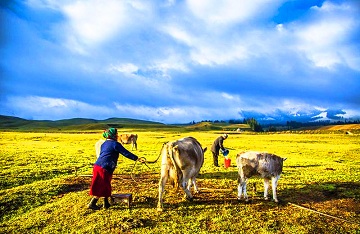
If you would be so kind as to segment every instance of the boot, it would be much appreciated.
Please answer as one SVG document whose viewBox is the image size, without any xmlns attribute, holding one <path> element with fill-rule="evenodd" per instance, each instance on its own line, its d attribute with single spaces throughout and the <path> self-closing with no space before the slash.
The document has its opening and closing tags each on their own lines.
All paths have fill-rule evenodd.
<svg viewBox="0 0 360 234">
<path fill-rule="evenodd" d="M 88 207 L 89 209 L 98 210 L 100 209 L 100 207 L 96 205 L 96 204 L 98 200 L 97 198 L 92 198 L 89 204 L 88 203 Z"/>
<path fill-rule="evenodd" d="M 108 200 L 108 197 L 105 197 L 104 199 L 104 203 L 103 207 L 106 209 L 108 209 L 110 206 L 110 204 Z"/>
</svg>

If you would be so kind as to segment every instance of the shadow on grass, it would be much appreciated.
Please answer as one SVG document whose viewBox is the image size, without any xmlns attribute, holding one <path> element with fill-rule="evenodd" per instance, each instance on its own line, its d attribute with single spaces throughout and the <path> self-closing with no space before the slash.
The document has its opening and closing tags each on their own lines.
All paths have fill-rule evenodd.
<svg viewBox="0 0 360 234">
<path fill-rule="evenodd" d="M 318 183 L 308 184 L 298 188 L 286 188 L 278 191 L 278 196 L 284 200 L 288 202 L 307 203 L 319 203 L 327 201 L 335 200 L 339 199 L 350 198 L 360 200 L 360 182 L 324 182 L 322 183 Z"/>
<path fill-rule="evenodd" d="M 286 166 L 286 168 L 305 168 L 316 167 L 323 166 L 319 164 L 315 164 L 313 165 L 300 165 L 290 166 Z"/>
<path fill-rule="evenodd" d="M 217 172 L 206 172 L 204 173 L 200 172 L 200 175 L 196 178 L 203 179 L 225 179 L 223 178 L 230 179 L 237 179 L 238 173 L 237 171 L 229 171 L 223 172 L 225 171 L 221 171 Z"/>
<path fill-rule="evenodd" d="M 258 190 L 255 192 L 250 190 L 251 186 L 248 185 L 249 202 L 237 199 L 237 187 L 227 189 L 219 188 L 216 185 L 207 183 L 202 185 L 201 187 L 205 186 L 210 189 L 203 190 L 198 194 L 194 194 L 194 201 L 187 201 L 183 199 L 184 194 L 180 189 L 177 193 L 168 191 L 164 198 L 164 209 L 175 209 L 183 207 L 190 207 L 200 209 L 199 206 L 204 206 L 204 210 L 208 206 L 237 205 L 263 205 L 262 209 L 269 209 L 275 207 L 287 206 L 289 202 L 299 204 L 310 203 L 314 204 L 315 203 L 336 202 L 340 199 L 346 199 L 351 202 L 358 204 L 357 207 L 348 206 L 344 200 L 342 205 L 347 206 L 346 209 L 355 210 L 356 214 L 360 214 L 360 210 L 356 211 L 360 206 L 360 183 L 356 182 L 333 183 L 325 182 L 324 183 L 310 184 L 297 188 L 285 188 L 277 191 L 279 202 L 275 203 L 272 199 L 272 192 L 270 187 L 269 192 L 269 200 L 265 200 L 263 197 L 263 186 L 258 186 Z M 157 202 L 157 197 L 147 197 L 134 202 L 133 206 L 137 208 L 156 208 Z"/>
</svg>

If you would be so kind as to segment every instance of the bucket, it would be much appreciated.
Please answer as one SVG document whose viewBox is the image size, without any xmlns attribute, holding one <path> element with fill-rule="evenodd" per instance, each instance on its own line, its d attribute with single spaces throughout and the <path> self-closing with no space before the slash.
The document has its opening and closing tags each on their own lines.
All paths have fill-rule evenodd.
<svg viewBox="0 0 360 234">
<path fill-rule="evenodd" d="M 223 150 L 220 150 L 224 157 L 225 157 L 229 154 L 229 150 L 227 149 Z"/>
<path fill-rule="evenodd" d="M 224 164 L 225 168 L 226 168 L 230 167 L 231 163 L 231 159 L 229 158 L 224 158 Z"/>
</svg>

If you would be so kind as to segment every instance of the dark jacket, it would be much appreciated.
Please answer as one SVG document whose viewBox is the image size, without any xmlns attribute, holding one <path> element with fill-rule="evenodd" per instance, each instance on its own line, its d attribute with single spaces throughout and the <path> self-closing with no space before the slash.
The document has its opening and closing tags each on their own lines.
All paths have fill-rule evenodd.
<svg viewBox="0 0 360 234">
<path fill-rule="evenodd" d="M 219 151 L 220 149 L 225 150 L 224 146 L 223 145 L 224 138 L 225 137 L 221 136 L 217 138 L 216 139 L 213 143 L 211 147 L 211 151 L 216 154 L 219 154 Z"/>
<path fill-rule="evenodd" d="M 119 154 L 121 154 L 127 158 L 131 159 L 135 161 L 139 158 L 138 157 L 127 150 L 118 142 L 114 140 L 108 139 L 101 145 L 101 149 L 99 157 L 95 163 L 97 165 L 103 168 L 109 172 L 111 174 L 112 174 L 116 167 L 119 156 Z"/>
</svg>

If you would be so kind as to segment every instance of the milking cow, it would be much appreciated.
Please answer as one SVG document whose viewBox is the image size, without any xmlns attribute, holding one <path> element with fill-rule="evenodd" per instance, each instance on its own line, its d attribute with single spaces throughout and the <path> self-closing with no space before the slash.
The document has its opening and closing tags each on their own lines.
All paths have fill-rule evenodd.
<svg viewBox="0 0 360 234">
<path fill-rule="evenodd" d="M 203 149 L 201 145 L 195 138 L 191 137 L 187 137 L 175 141 L 169 142 L 163 145 L 161 152 L 162 159 L 161 170 L 161 176 L 159 182 L 159 198 L 157 208 L 158 212 L 163 210 L 163 195 L 166 183 L 168 179 L 172 182 L 175 188 L 181 187 L 185 193 L 185 197 L 189 200 L 193 199 L 190 189 L 192 184 L 194 185 L 194 189 L 196 193 L 199 192 L 198 188 L 196 184 L 196 178 L 203 164 L 204 160 L 204 153 L 208 148 Z"/>
<path fill-rule="evenodd" d="M 269 182 L 270 178 L 272 182 L 273 201 L 278 202 L 276 190 L 279 178 L 282 172 L 283 163 L 287 158 L 282 158 L 273 154 L 262 152 L 246 151 L 248 152 L 243 152 L 237 155 L 236 159 L 236 163 L 238 168 L 239 177 L 238 179 L 239 183 L 238 188 L 238 199 L 240 200 L 243 193 L 245 200 L 248 201 L 248 198 L 246 188 L 247 179 L 254 175 L 258 175 L 264 179 L 264 197 L 267 201 Z"/>
<path fill-rule="evenodd" d="M 132 151 L 135 148 L 137 151 L 137 143 L 138 135 L 136 134 L 123 134 L 118 136 L 118 141 L 123 144 L 132 144 Z"/>
</svg>

